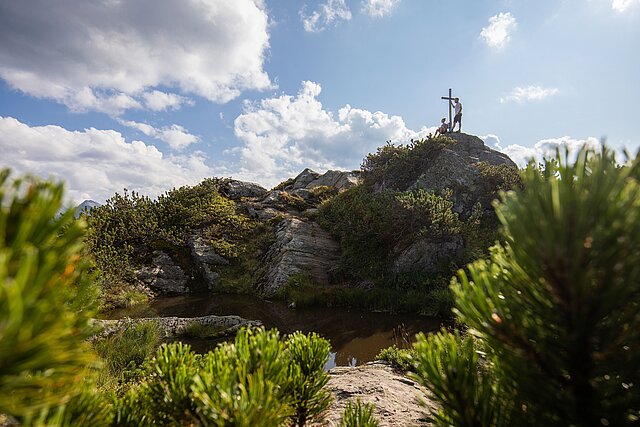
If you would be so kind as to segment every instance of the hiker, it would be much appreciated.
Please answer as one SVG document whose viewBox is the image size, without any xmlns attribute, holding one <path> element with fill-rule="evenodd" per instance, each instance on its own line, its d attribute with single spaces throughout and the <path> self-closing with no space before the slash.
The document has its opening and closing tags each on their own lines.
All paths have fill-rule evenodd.
<svg viewBox="0 0 640 427">
<path fill-rule="evenodd" d="M 462 103 L 459 102 L 459 98 L 457 96 L 455 99 L 454 97 L 455 104 L 452 103 L 452 107 L 454 108 L 455 114 L 453 122 L 451 129 L 451 132 L 454 132 L 455 126 L 458 122 L 459 126 L 458 132 L 461 132 L 462 110 Z"/>
<path fill-rule="evenodd" d="M 442 135 L 446 133 L 447 133 L 449 125 L 446 122 L 446 118 L 442 118 L 441 123 L 441 125 L 437 128 L 435 132 L 434 137 L 437 137 L 438 135 Z"/>
</svg>

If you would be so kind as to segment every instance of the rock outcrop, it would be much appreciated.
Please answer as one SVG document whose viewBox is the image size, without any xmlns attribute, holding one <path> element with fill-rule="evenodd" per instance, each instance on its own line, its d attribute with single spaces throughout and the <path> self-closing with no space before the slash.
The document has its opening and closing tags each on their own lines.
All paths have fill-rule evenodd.
<svg viewBox="0 0 640 427">
<path fill-rule="evenodd" d="M 346 171 L 330 170 L 323 174 L 318 173 L 308 168 L 303 171 L 288 184 L 284 186 L 283 190 L 298 190 L 303 189 L 310 190 L 317 187 L 332 187 L 339 191 L 345 190 L 357 185 L 359 173 L 358 171 Z"/>
<path fill-rule="evenodd" d="M 136 271 L 136 275 L 138 279 L 152 290 L 159 293 L 167 293 L 174 294 L 185 293 L 189 291 L 187 284 L 189 278 L 181 266 L 176 263 L 167 252 L 159 251 L 152 252 L 152 265 L 143 267 Z"/>
<path fill-rule="evenodd" d="M 276 240 L 268 250 L 265 262 L 267 266 L 267 271 L 259 284 L 258 289 L 263 296 L 272 296 L 285 284 L 293 274 L 305 274 L 317 285 L 329 285 L 331 272 L 337 269 L 340 255 L 338 243 L 323 229 L 315 222 L 294 217 L 288 217 L 280 222 L 276 228 Z"/>
<path fill-rule="evenodd" d="M 169 338 L 184 335 L 193 324 L 205 327 L 211 327 L 218 330 L 218 335 L 222 336 L 234 334 L 240 328 L 246 326 L 260 326 L 261 322 L 257 321 L 247 320 L 238 316 L 219 316 L 211 315 L 207 316 L 190 318 L 168 317 L 142 318 L 131 319 L 127 318 L 123 319 L 111 320 L 94 319 L 92 323 L 101 329 L 96 337 L 104 337 L 124 328 L 131 324 L 146 323 L 150 322 L 156 324 L 160 333 L 163 338 Z"/>
<path fill-rule="evenodd" d="M 207 289 L 212 290 L 219 282 L 220 275 L 212 269 L 214 266 L 229 265 L 229 261 L 215 252 L 215 250 L 209 246 L 201 235 L 196 234 L 189 239 L 187 243 L 189 247 L 192 260 L 199 274 L 205 282 Z"/>
<path fill-rule="evenodd" d="M 444 241 L 425 238 L 420 238 L 401 251 L 395 258 L 393 262 L 392 269 L 393 273 L 411 273 L 415 272 L 420 273 L 432 274 L 440 272 L 444 270 L 443 266 L 456 257 L 464 247 L 464 242 L 461 236 L 452 236 Z"/>
<path fill-rule="evenodd" d="M 445 135 L 451 138 L 457 142 L 444 148 L 422 172 L 410 189 L 422 188 L 428 191 L 438 192 L 447 188 L 453 190 L 453 210 L 464 215 L 470 212 L 476 202 L 481 201 L 485 210 L 492 210 L 490 202 L 483 193 L 483 178 L 481 173 L 480 164 L 485 163 L 491 166 L 499 166 L 503 165 L 516 168 L 517 166 L 507 155 L 485 146 L 482 140 L 476 136 L 460 133 L 450 133 Z"/>
<path fill-rule="evenodd" d="M 375 362 L 356 367 L 335 367 L 329 371 L 330 378 L 328 383 L 328 387 L 334 396 L 334 400 L 326 416 L 326 422 L 322 425 L 339 426 L 340 417 L 348 400 L 354 402 L 359 399 L 364 403 L 374 404 L 376 408 L 374 413 L 381 426 L 405 426 L 424 425 L 424 419 L 437 408 L 427 397 L 425 390 L 412 380 L 395 372 L 386 364 L 379 362 Z"/>
</svg>

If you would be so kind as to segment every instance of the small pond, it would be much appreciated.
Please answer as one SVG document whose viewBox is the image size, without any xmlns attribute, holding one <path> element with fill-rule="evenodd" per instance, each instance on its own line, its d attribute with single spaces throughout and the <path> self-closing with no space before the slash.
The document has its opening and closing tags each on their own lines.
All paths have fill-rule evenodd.
<svg viewBox="0 0 640 427">
<path fill-rule="evenodd" d="M 380 350 L 395 344 L 400 346 L 405 345 L 404 338 L 413 339 L 416 333 L 434 331 L 447 324 L 444 320 L 409 314 L 395 314 L 363 311 L 344 308 L 306 308 L 290 309 L 285 303 L 278 301 L 273 302 L 246 295 L 207 295 L 178 296 L 157 298 L 148 303 L 125 309 L 114 310 L 105 314 L 104 318 L 115 319 L 125 317 L 196 317 L 208 315 L 237 315 L 250 320 L 259 320 L 268 328 L 277 328 L 281 333 L 286 334 L 299 330 L 305 332 L 316 332 L 330 341 L 333 351 L 326 367 L 359 365 L 373 360 Z M 194 340 L 183 340 L 191 344 L 195 351 L 205 352 L 215 347 L 218 341 Z"/>
</svg>

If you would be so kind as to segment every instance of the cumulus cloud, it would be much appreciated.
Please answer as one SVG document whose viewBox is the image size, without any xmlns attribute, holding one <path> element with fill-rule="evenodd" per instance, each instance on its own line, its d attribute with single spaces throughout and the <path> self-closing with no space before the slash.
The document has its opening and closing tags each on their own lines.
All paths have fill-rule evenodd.
<svg viewBox="0 0 640 427">
<path fill-rule="evenodd" d="M 195 94 L 214 102 L 226 102 L 237 97 L 245 89 L 263 90 L 273 86 L 263 66 L 265 52 L 269 48 L 268 19 L 262 0 L 194 0 L 159 2 L 155 0 L 105 1 L 66 0 L 63 5 L 46 0 L 26 1 L 1 1 L 0 7 L 0 77 L 14 88 L 33 96 L 53 99 L 66 105 L 73 111 L 95 110 L 118 116 L 125 109 L 146 107 L 155 110 L 178 107 L 188 101 L 182 95 Z M 161 92 L 158 87 L 169 88 L 175 93 Z"/>
<path fill-rule="evenodd" d="M 156 90 L 143 93 L 142 97 L 147 108 L 153 111 L 176 110 L 180 108 L 183 104 L 190 105 L 194 105 L 193 101 L 188 98 L 172 93 L 167 93 Z"/>
<path fill-rule="evenodd" d="M 133 128 L 143 133 L 148 136 L 161 140 L 169 145 L 173 149 L 179 150 L 199 141 L 198 137 L 190 133 L 182 126 L 175 124 L 161 128 L 156 128 L 148 124 L 139 122 L 122 120 L 118 120 L 119 123 L 125 126 Z"/>
<path fill-rule="evenodd" d="M 319 32 L 323 31 L 330 26 L 334 25 L 343 20 L 350 20 L 352 16 L 351 12 L 344 0 L 328 0 L 327 2 L 319 5 L 318 9 L 314 11 L 308 16 L 303 9 L 300 13 L 305 31 L 310 32 Z"/>
<path fill-rule="evenodd" d="M 533 147 L 527 147 L 516 144 L 509 145 L 505 148 L 501 148 L 499 138 L 495 147 L 509 156 L 518 166 L 523 167 L 532 159 L 539 162 L 546 158 L 554 157 L 558 149 L 563 156 L 566 150 L 568 150 L 570 158 L 574 159 L 576 155 L 582 147 L 585 147 L 597 150 L 601 149 L 601 143 L 594 137 L 590 137 L 583 139 L 577 139 L 567 136 L 562 137 L 546 139 L 538 141 Z"/>
<path fill-rule="evenodd" d="M 639 3 L 638 0 L 611 0 L 611 5 L 612 9 L 618 12 L 623 12 L 633 5 Z"/>
<path fill-rule="evenodd" d="M 384 17 L 385 15 L 389 15 L 401 0 L 362 0 L 362 12 L 373 17 Z"/>
<path fill-rule="evenodd" d="M 510 40 L 510 36 L 517 26 L 517 21 L 509 11 L 505 13 L 500 13 L 494 16 L 489 19 L 489 25 L 481 30 L 480 36 L 488 46 L 495 48 L 503 48 Z"/>
<path fill-rule="evenodd" d="M 235 135 L 245 144 L 234 151 L 240 156 L 240 167 L 235 176 L 271 185 L 300 172 L 303 168 L 308 167 L 321 171 L 328 169 L 353 169 L 358 167 L 364 156 L 389 140 L 396 142 L 406 142 L 413 138 L 423 137 L 436 129 L 424 127 L 418 131 L 409 130 L 400 116 L 389 115 L 380 111 L 372 112 L 346 105 L 338 110 L 337 115 L 325 109 L 317 98 L 321 92 L 321 85 L 306 80 L 296 96 L 285 95 L 245 104 L 244 112 L 234 120 Z"/>
<path fill-rule="evenodd" d="M 544 88 L 540 86 L 529 86 L 527 87 L 515 87 L 507 96 L 499 98 L 501 103 L 516 102 L 520 103 L 521 102 L 533 100 L 541 100 L 557 94 L 560 91 L 556 88 Z"/>
<path fill-rule="evenodd" d="M 205 177 L 212 175 L 212 171 L 204 162 L 202 155 L 196 154 L 185 156 L 166 156 L 155 147 L 140 141 L 126 141 L 120 133 L 110 130 L 86 129 L 82 131 L 70 131 L 58 126 L 30 126 L 12 117 L 0 117 L 0 167 L 11 167 L 16 173 L 30 173 L 46 178 L 52 177 L 66 182 L 68 195 L 73 202 L 77 203 L 85 199 L 91 199 L 101 202 L 126 188 L 154 197 L 176 186 L 196 184 Z"/>
</svg>

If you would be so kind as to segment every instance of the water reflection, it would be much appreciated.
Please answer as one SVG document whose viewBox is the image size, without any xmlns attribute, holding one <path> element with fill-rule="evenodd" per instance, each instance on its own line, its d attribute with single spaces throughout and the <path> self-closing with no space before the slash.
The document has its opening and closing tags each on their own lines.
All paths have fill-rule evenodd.
<svg viewBox="0 0 640 427">
<path fill-rule="evenodd" d="M 259 320 L 268 328 L 277 327 L 284 335 L 299 330 L 305 332 L 315 331 L 330 341 L 333 349 L 327 368 L 335 366 L 355 366 L 373 360 L 380 350 L 394 344 L 397 339 L 394 335 L 394 329 L 402 325 L 407 336 L 412 337 L 417 333 L 437 330 L 444 324 L 443 320 L 408 314 L 375 313 L 341 308 L 317 308 L 291 309 L 281 302 L 271 302 L 244 295 L 213 295 L 207 294 L 158 298 L 147 304 L 128 309 L 116 310 L 106 314 L 106 318 L 171 316 L 186 317 L 194 317 L 208 315 L 238 315 L 246 319 Z M 206 352 L 218 343 L 214 341 L 191 340 L 192 347 L 197 351 Z"/>
</svg>

